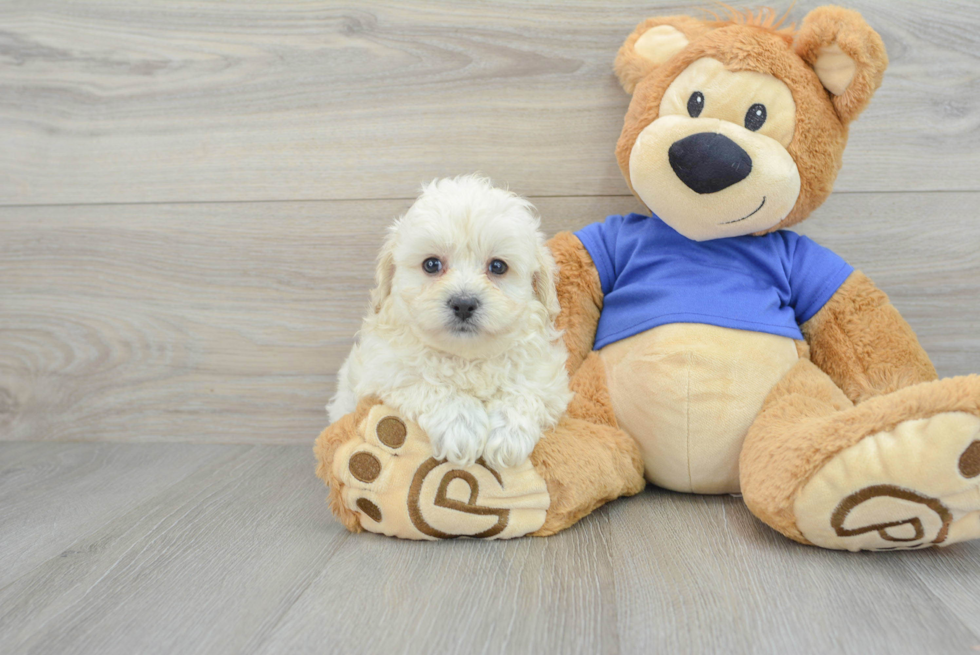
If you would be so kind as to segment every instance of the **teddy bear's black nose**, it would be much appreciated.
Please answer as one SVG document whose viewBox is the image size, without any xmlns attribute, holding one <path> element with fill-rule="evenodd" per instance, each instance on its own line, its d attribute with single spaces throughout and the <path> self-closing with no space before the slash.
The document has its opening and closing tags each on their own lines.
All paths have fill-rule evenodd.
<svg viewBox="0 0 980 655">
<path fill-rule="evenodd" d="M 719 133 L 707 132 L 690 135 L 677 141 L 669 148 L 668 155 L 670 164 L 678 178 L 696 193 L 703 194 L 715 193 L 729 187 L 746 178 L 752 170 L 752 161 L 747 152 L 731 139 Z"/>
</svg>

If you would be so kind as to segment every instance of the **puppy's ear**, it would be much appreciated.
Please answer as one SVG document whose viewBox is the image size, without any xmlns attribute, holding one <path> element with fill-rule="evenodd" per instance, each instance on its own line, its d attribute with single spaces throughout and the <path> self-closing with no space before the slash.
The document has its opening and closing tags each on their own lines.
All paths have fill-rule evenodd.
<svg viewBox="0 0 980 655">
<path fill-rule="evenodd" d="M 532 279 L 535 295 L 547 310 L 549 321 L 553 324 L 561 309 L 558 298 L 556 288 L 558 272 L 557 267 L 551 252 L 543 242 L 539 242 L 537 254 L 537 270 L 534 274 Z"/>
<path fill-rule="evenodd" d="M 391 293 L 392 281 L 395 271 L 395 262 L 394 255 L 395 237 L 392 231 L 387 237 L 378 258 L 376 272 L 376 286 L 371 292 L 371 303 L 374 313 L 379 313 L 382 306 Z"/>
<path fill-rule="evenodd" d="M 798 55 L 813 68 L 822 84 L 830 94 L 833 105 L 842 123 L 846 126 L 863 111 L 880 85 L 889 60 L 881 38 L 864 20 L 859 13 L 836 6 L 824 6 L 812 10 L 804 19 L 795 39 L 794 47 Z"/>
<path fill-rule="evenodd" d="M 622 45 L 617 55 L 614 65 L 615 72 L 626 93 L 632 94 L 638 82 L 682 50 L 692 41 L 714 28 L 714 24 L 688 16 L 651 18 L 639 24 Z"/>
</svg>

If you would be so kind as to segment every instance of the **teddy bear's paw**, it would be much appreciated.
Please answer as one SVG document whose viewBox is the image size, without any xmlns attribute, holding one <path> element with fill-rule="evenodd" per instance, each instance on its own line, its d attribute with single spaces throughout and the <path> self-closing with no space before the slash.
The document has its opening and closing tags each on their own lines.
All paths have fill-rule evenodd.
<svg viewBox="0 0 980 655">
<path fill-rule="evenodd" d="M 798 527 L 805 538 L 816 545 L 828 548 L 852 550 L 890 550 L 923 548 L 980 538 L 980 418 L 967 412 L 944 412 L 927 418 L 905 421 L 891 430 L 871 435 L 838 454 L 812 477 L 798 496 L 794 508 Z"/>
<path fill-rule="evenodd" d="M 358 429 L 358 437 L 339 447 L 333 462 L 333 474 L 342 484 L 342 503 L 358 515 L 362 527 L 368 531 L 407 539 L 441 539 L 457 537 L 494 538 L 514 538 L 535 531 L 543 525 L 550 500 L 545 482 L 528 461 L 514 468 L 496 469 L 481 459 L 471 466 L 461 467 L 435 457 L 425 433 L 418 425 L 401 417 L 398 412 L 384 405 L 376 405 Z"/>
</svg>

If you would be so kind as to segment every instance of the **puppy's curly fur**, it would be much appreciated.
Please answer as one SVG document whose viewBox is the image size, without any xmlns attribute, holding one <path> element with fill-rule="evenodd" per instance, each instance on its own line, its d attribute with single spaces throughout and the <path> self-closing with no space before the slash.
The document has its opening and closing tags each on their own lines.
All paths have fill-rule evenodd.
<svg viewBox="0 0 980 655">
<path fill-rule="evenodd" d="M 475 176 L 439 179 L 426 186 L 413 206 L 391 228 L 378 261 L 377 284 L 372 294 L 372 310 L 364 320 L 358 341 L 339 373 L 338 391 L 328 408 L 332 423 L 353 410 L 359 398 L 374 394 L 418 423 L 428 433 L 435 456 L 465 467 L 481 457 L 492 466 L 514 466 L 527 459 L 543 431 L 555 425 L 571 399 L 565 365 L 567 353 L 554 324 L 559 308 L 555 287 L 557 271 L 531 204 L 512 193 L 493 187 L 488 180 Z"/>
</svg>

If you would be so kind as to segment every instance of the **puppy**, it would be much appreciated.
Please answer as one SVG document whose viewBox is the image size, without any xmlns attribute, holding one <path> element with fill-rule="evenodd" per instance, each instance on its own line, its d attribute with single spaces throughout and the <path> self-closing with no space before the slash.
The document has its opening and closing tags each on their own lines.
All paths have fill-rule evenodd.
<svg viewBox="0 0 980 655">
<path fill-rule="evenodd" d="M 428 433 L 435 457 L 464 467 L 482 457 L 489 466 L 515 466 L 527 459 L 544 430 L 555 425 L 571 400 L 565 364 L 568 355 L 553 323 L 560 309 L 555 289 L 556 265 L 545 244 L 531 203 L 474 175 L 428 183 L 413 206 L 391 227 L 379 258 L 371 312 L 364 320 L 356 344 L 338 374 L 338 391 L 328 407 L 331 422 L 354 410 L 358 398 L 373 394 L 414 420 Z"/>
</svg>

